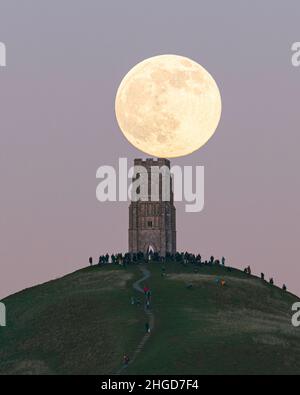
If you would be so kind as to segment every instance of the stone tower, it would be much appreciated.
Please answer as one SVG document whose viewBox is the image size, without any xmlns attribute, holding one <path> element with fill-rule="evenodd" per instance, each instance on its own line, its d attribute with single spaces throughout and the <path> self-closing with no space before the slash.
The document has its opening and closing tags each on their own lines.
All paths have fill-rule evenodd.
<svg viewBox="0 0 300 395">
<path fill-rule="evenodd" d="M 175 254 L 176 250 L 176 210 L 174 205 L 172 180 L 168 183 L 163 182 L 164 173 L 160 173 L 159 178 L 159 182 L 151 182 L 151 175 L 153 171 L 153 166 L 157 169 L 161 169 L 166 166 L 170 170 L 170 161 L 166 159 L 148 159 L 144 160 L 140 159 L 134 159 L 134 165 L 135 169 L 141 166 L 146 170 L 148 178 L 148 192 L 147 201 L 140 199 L 136 201 L 131 201 L 129 209 L 129 253 L 135 253 L 139 252 L 148 253 L 151 251 L 159 253 L 159 255 L 164 256 L 168 253 Z M 152 188 L 157 190 L 157 198 L 155 201 L 151 200 Z M 167 201 L 164 197 L 163 188 L 169 188 L 169 198 Z M 133 178 L 133 182 L 140 175 L 137 172 L 137 177 Z"/>
</svg>

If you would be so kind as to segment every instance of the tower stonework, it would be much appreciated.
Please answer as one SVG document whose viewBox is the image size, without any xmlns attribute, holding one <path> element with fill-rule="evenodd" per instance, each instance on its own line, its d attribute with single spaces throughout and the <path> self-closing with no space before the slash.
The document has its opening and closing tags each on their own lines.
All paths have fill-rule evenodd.
<svg viewBox="0 0 300 395">
<path fill-rule="evenodd" d="M 164 175 L 161 173 L 159 177 L 159 185 L 154 185 L 151 181 L 151 172 L 154 166 L 159 169 L 165 166 L 170 170 L 170 161 L 166 159 L 154 159 L 150 158 L 145 160 L 139 159 L 134 159 L 134 166 L 142 166 L 146 169 L 148 177 L 148 193 L 147 200 L 141 199 L 135 201 L 131 201 L 129 208 L 129 252 L 132 253 L 142 252 L 146 254 L 150 252 L 156 252 L 163 257 L 167 253 L 176 254 L 176 210 L 174 204 L 172 180 L 168 183 L 163 182 Z M 157 188 L 158 193 L 156 201 L 151 200 L 152 191 L 151 190 L 152 187 Z M 169 188 L 169 199 L 164 201 L 163 187 Z"/>
</svg>

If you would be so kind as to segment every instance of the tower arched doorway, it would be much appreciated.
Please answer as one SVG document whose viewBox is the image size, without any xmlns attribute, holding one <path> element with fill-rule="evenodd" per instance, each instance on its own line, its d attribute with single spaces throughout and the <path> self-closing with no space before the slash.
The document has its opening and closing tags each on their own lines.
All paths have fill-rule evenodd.
<svg viewBox="0 0 300 395">
<path fill-rule="evenodd" d="M 151 260 L 155 252 L 155 247 L 154 249 L 153 245 L 150 244 L 147 249 L 147 256 L 148 260 Z"/>
</svg>

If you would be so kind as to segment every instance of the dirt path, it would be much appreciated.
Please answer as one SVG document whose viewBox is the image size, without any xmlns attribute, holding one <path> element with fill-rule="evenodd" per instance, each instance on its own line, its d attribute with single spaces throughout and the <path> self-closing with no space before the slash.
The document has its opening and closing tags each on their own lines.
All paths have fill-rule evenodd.
<svg viewBox="0 0 300 395">
<path fill-rule="evenodd" d="M 130 356 L 130 361 L 128 365 L 124 365 L 118 370 L 116 374 L 118 375 L 122 373 L 127 367 L 128 366 L 133 363 L 138 355 L 143 349 L 146 343 L 150 337 L 153 329 L 155 320 L 154 319 L 154 315 L 152 311 L 145 308 L 144 307 L 144 311 L 147 316 L 148 316 L 148 320 L 150 327 L 151 332 L 144 335 L 134 352 L 132 356 Z M 151 277 L 151 275 L 150 271 L 143 267 L 140 268 L 140 269 L 144 276 L 133 284 L 133 287 L 135 290 L 144 294 L 144 291 L 141 285 L 144 281 Z"/>
</svg>

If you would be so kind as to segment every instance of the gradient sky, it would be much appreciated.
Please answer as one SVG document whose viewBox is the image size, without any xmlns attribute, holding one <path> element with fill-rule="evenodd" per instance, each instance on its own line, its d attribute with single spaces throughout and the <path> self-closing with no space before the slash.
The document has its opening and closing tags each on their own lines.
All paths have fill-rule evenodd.
<svg viewBox="0 0 300 395">
<path fill-rule="evenodd" d="M 0 70 L 0 297 L 86 266 L 89 255 L 97 256 L 101 253 L 127 251 L 128 203 L 99 203 L 96 199 L 96 170 L 101 165 L 117 165 L 119 157 L 128 157 L 129 161 L 144 155 L 129 144 L 119 130 L 114 113 L 115 93 L 122 78 L 132 66 L 145 58 L 160 54 L 171 53 L 190 57 L 204 66 L 215 78 L 222 94 L 223 110 L 221 122 L 215 135 L 202 149 L 187 157 L 172 160 L 172 164 L 205 166 L 205 210 L 195 214 L 185 213 L 183 204 L 177 204 L 177 249 L 200 252 L 202 256 L 225 256 L 229 265 L 242 268 L 250 264 L 254 273 L 265 272 L 267 278 L 273 276 L 276 284 L 287 283 L 288 289 L 300 295 L 299 242 L 300 187 L 299 182 L 299 119 L 300 69 L 291 65 L 291 44 L 299 39 L 300 1 L 265 0 L 235 1 L 118 0 L 26 0 L 0 0 L 0 40 L 7 45 L 7 67 Z"/>
</svg>

